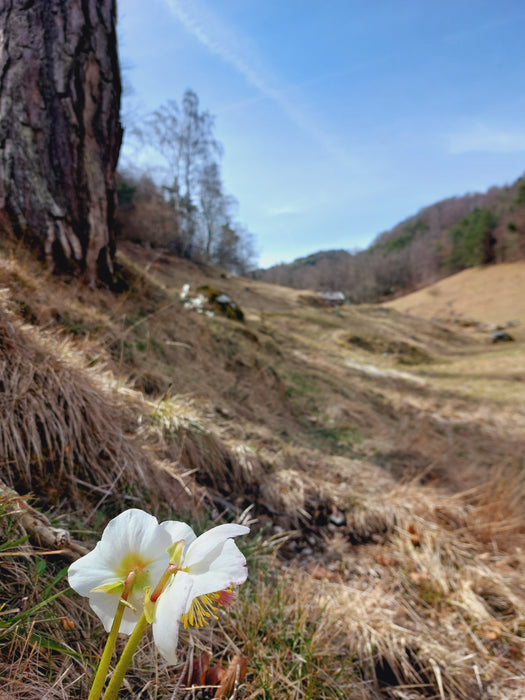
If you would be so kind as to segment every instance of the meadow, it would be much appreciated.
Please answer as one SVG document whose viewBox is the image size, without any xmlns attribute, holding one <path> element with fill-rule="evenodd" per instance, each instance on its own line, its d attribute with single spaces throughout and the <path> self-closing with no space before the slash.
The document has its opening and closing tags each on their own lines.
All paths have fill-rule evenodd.
<svg viewBox="0 0 525 700">
<path fill-rule="evenodd" d="M 517 700 L 525 696 L 525 596 L 524 575 L 525 318 L 522 263 L 470 270 L 386 305 L 325 305 L 315 294 L 239 277 L 127 243 L 119 245 L 119 290 L 88 289 L 78 281 L 50 275 L 14 242 L 4 241 L 0 250 L 0 382 L 3 388 L 0 421 L 0 698 L 84 698 L 106 637 L 95 615 L 67 585 L 67 565 L 96 543 L 107 520 L 132 505 L 166 518 L 187 520 L 198 532 L 218 522 L 245 522 L 252 532 L 240 545 L 247 558 L 250 575 L 232 605 L 212 627 L 183 633 L 180 667 L 166 667 L 149 638 L 139 649 L 121 698 L 220 698 L 220 679 L 236 671 L 224 697 L 243 699 L 486 699 Z M 243 311 L 244 321 L 229 319 L 210 298 L 210 289 L 228 295 Z M 509 323 L 514 342 L 490 343 L 492 327 Z M 200 673 L 188 675 L 187 649 Z M 475 289 L 475 275 L 485 296 Z"/>
</svg>

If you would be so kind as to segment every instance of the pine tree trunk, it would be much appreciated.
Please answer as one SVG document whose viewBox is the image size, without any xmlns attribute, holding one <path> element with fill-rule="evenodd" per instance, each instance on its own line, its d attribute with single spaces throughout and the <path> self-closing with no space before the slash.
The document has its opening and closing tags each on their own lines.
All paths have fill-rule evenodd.
<svg viewBox="0 0 525 700">
<path fill-rule="evenodd" d="M 115 172 L 122 136 L 119 114 L 121 88 L 116 36 L 116 0 L 0 0 L 0 210 L 6 211 L 16 232 L 32 240 L 38 240 L 51 268 L 86 271 L 90 284 L 111 274 L 114 251 Z"/>
</svg>

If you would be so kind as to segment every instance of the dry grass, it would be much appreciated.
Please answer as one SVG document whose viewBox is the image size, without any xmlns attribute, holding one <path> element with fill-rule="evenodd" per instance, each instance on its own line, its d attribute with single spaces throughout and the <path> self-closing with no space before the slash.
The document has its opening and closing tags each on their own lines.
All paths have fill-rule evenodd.
<svg viewBox="0 0 525 700">
<path fill-rule="evenodd" d="M 247 674 L 232 698 L 347 699 L 520 700 L 525 694 L 524 506 L 522 388 L 518 381 L 503 397 L 494 393 L 497 363 L 509 350 L 488 348 L 467 330 L 453 329 L 372 307 L 332 309 L 305 307 L 299 292 L 222 276 L 215 271 L 126 246 L 128 261 L 121 259 L 129 290 L 119 296 L 102 289 L 90 293 L 73 283 L 47 277 L 31 260 L 2 250 L 0 332 L 0 452 L 3 478 L 47 513 L 53 526 L 64 527 L 80 540 L 94 542 L 107 517 L 134 503 L 165 516 L 190 518 L 198 530 L 214 519 L 239 519 L 246 510 L 256 519 L 245 548 L 251 574 L 230 611 L 212 628 L 183 638 L 195 657 L 209 651 L 213 664 L 228 663 L 237 653 L 248 657 Z M 105 640 L 101 628 L 84 603 L 68 591 L 64 575 L 68 560 L 27 535 L 10 495 L 0 498 L 0 698 L 86 698 L 93 666 Z M 197 690 L 183 690 L 178 669 L 166 669 L 148 638 L 137 655 L 122 698 L 196 698 Z M 244 324 L 183 311 L 176 292 L 186 282 L 222 288 L 243 307 L 248 321 Z M 522 361 L 523 352 L 518 342 L 510 366 Z M 213 698 L 213 688 L 204 688 L 200 697 Z M 477 378 L 468 377 L 475 362 Z"/>
<path fill-rule="evenodd" d="M 51 334 L 40 334 L 24 326 L 0 309 L 0 355 L 2 403 L 0 418 L 0 451 L 6 481 L 21 493 L 33 492 L 42 504 L 63 505 L 83 511 L 88 501 L 98 507 L 109 497 L 114 506 L 122 507 L 151 497 L 160 484 L 153 489 L 147 485 L 153 469 L 152 461 L 134 437 L 138 426 L 137 417 L 124 400 L 115 401 L 118 386 L 114 379 L 100 368 L 89 369 L 84 358 L 67 342 Z M 164 485 L 170 494 L 169 484 Z"/>
<path fill-rule="evenodd" d="M 346 511 L 346 526 L 339 531 L 338 555 L 330 560 L 330 546 L 311 563 L 298 569 L 295 562 L 284 566 L 277 560 L 269 563 L 245 585 L 241 612 L 236 616 L 235 641 L 251 659 L 246 697 L 331 698 L 436 698 L 519 697 L 525 682 L 520 671 L 525 648 L 522 636 L 524 621 L 522 574 L 523 554 L 518 547 L 515 514 L 503 520 L 479 500 L 469 515 L 463 498 L 437 497 L 433 491 L 411 485 L 373 496 L 370 488 L 368 498 Z M 479 533 L 511 526 L 517 537 L 498 551 L 489 552 Z M 350 534 L 361 543 L 350 547 Z"/>
<path fill-rule="evenodd" d="M 510 331 L 523 341 L 523 326 L 525 322 L 525 301 L 523 293 L 525 286 L 525 263 L 521 261 L 468 269 L 442 280 L 437 283 L 416 292 L 384 304 L 385 308 L 391 308 L 425 318 L 438 318 L 455 322 L 472 320 L 484 324 L 504 324 L 515 319 L 522 325 Z"/>
</svg>

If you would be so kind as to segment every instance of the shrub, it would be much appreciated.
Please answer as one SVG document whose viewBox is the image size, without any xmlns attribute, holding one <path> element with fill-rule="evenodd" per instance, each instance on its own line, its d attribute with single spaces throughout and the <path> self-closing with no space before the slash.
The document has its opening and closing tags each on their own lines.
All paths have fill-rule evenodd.
<svg viewBox="0 0 525 700">
<path fill-rule="evenodd" d="M 117 191 L 119 206 L 117 216 L 117 235 L 122 240 L 128 240 L 161 248 L 178 248 L 178 242 L 180 238 L 180 222 L 176 210 L 164 198 L 160 189 L 149 177 L 144 175 L 138 178 L 128 174 L 119 173 L 117 185 Z"/>
</svg>

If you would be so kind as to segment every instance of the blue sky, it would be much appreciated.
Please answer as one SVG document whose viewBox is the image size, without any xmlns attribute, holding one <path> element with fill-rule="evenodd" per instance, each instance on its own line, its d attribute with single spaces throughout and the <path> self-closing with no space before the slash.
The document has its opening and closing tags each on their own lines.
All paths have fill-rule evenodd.
<svg viewBox="0 0 525 700">
<path fill-rule="evenodd" d="M 226 190 L 239 200 L 238 218 L 256 237 L 261 267 L 293 259 L 319 250 L 364 248 L 380 233 L 434 201 L 511 182 L 525 172 L 525 6 L 524 0 L 255 0 L 119 0 L 119 47 L 126 93 L 123 103 L 123 121 L 127 128 L 170 99 L 180 102 L 186 87 L 198 93 L 201 107 L 215 115 L 215 135 L 225 148 L 222 169 Z M 125 136 L 121 164 L 147 163 Z"/>
</svg>

